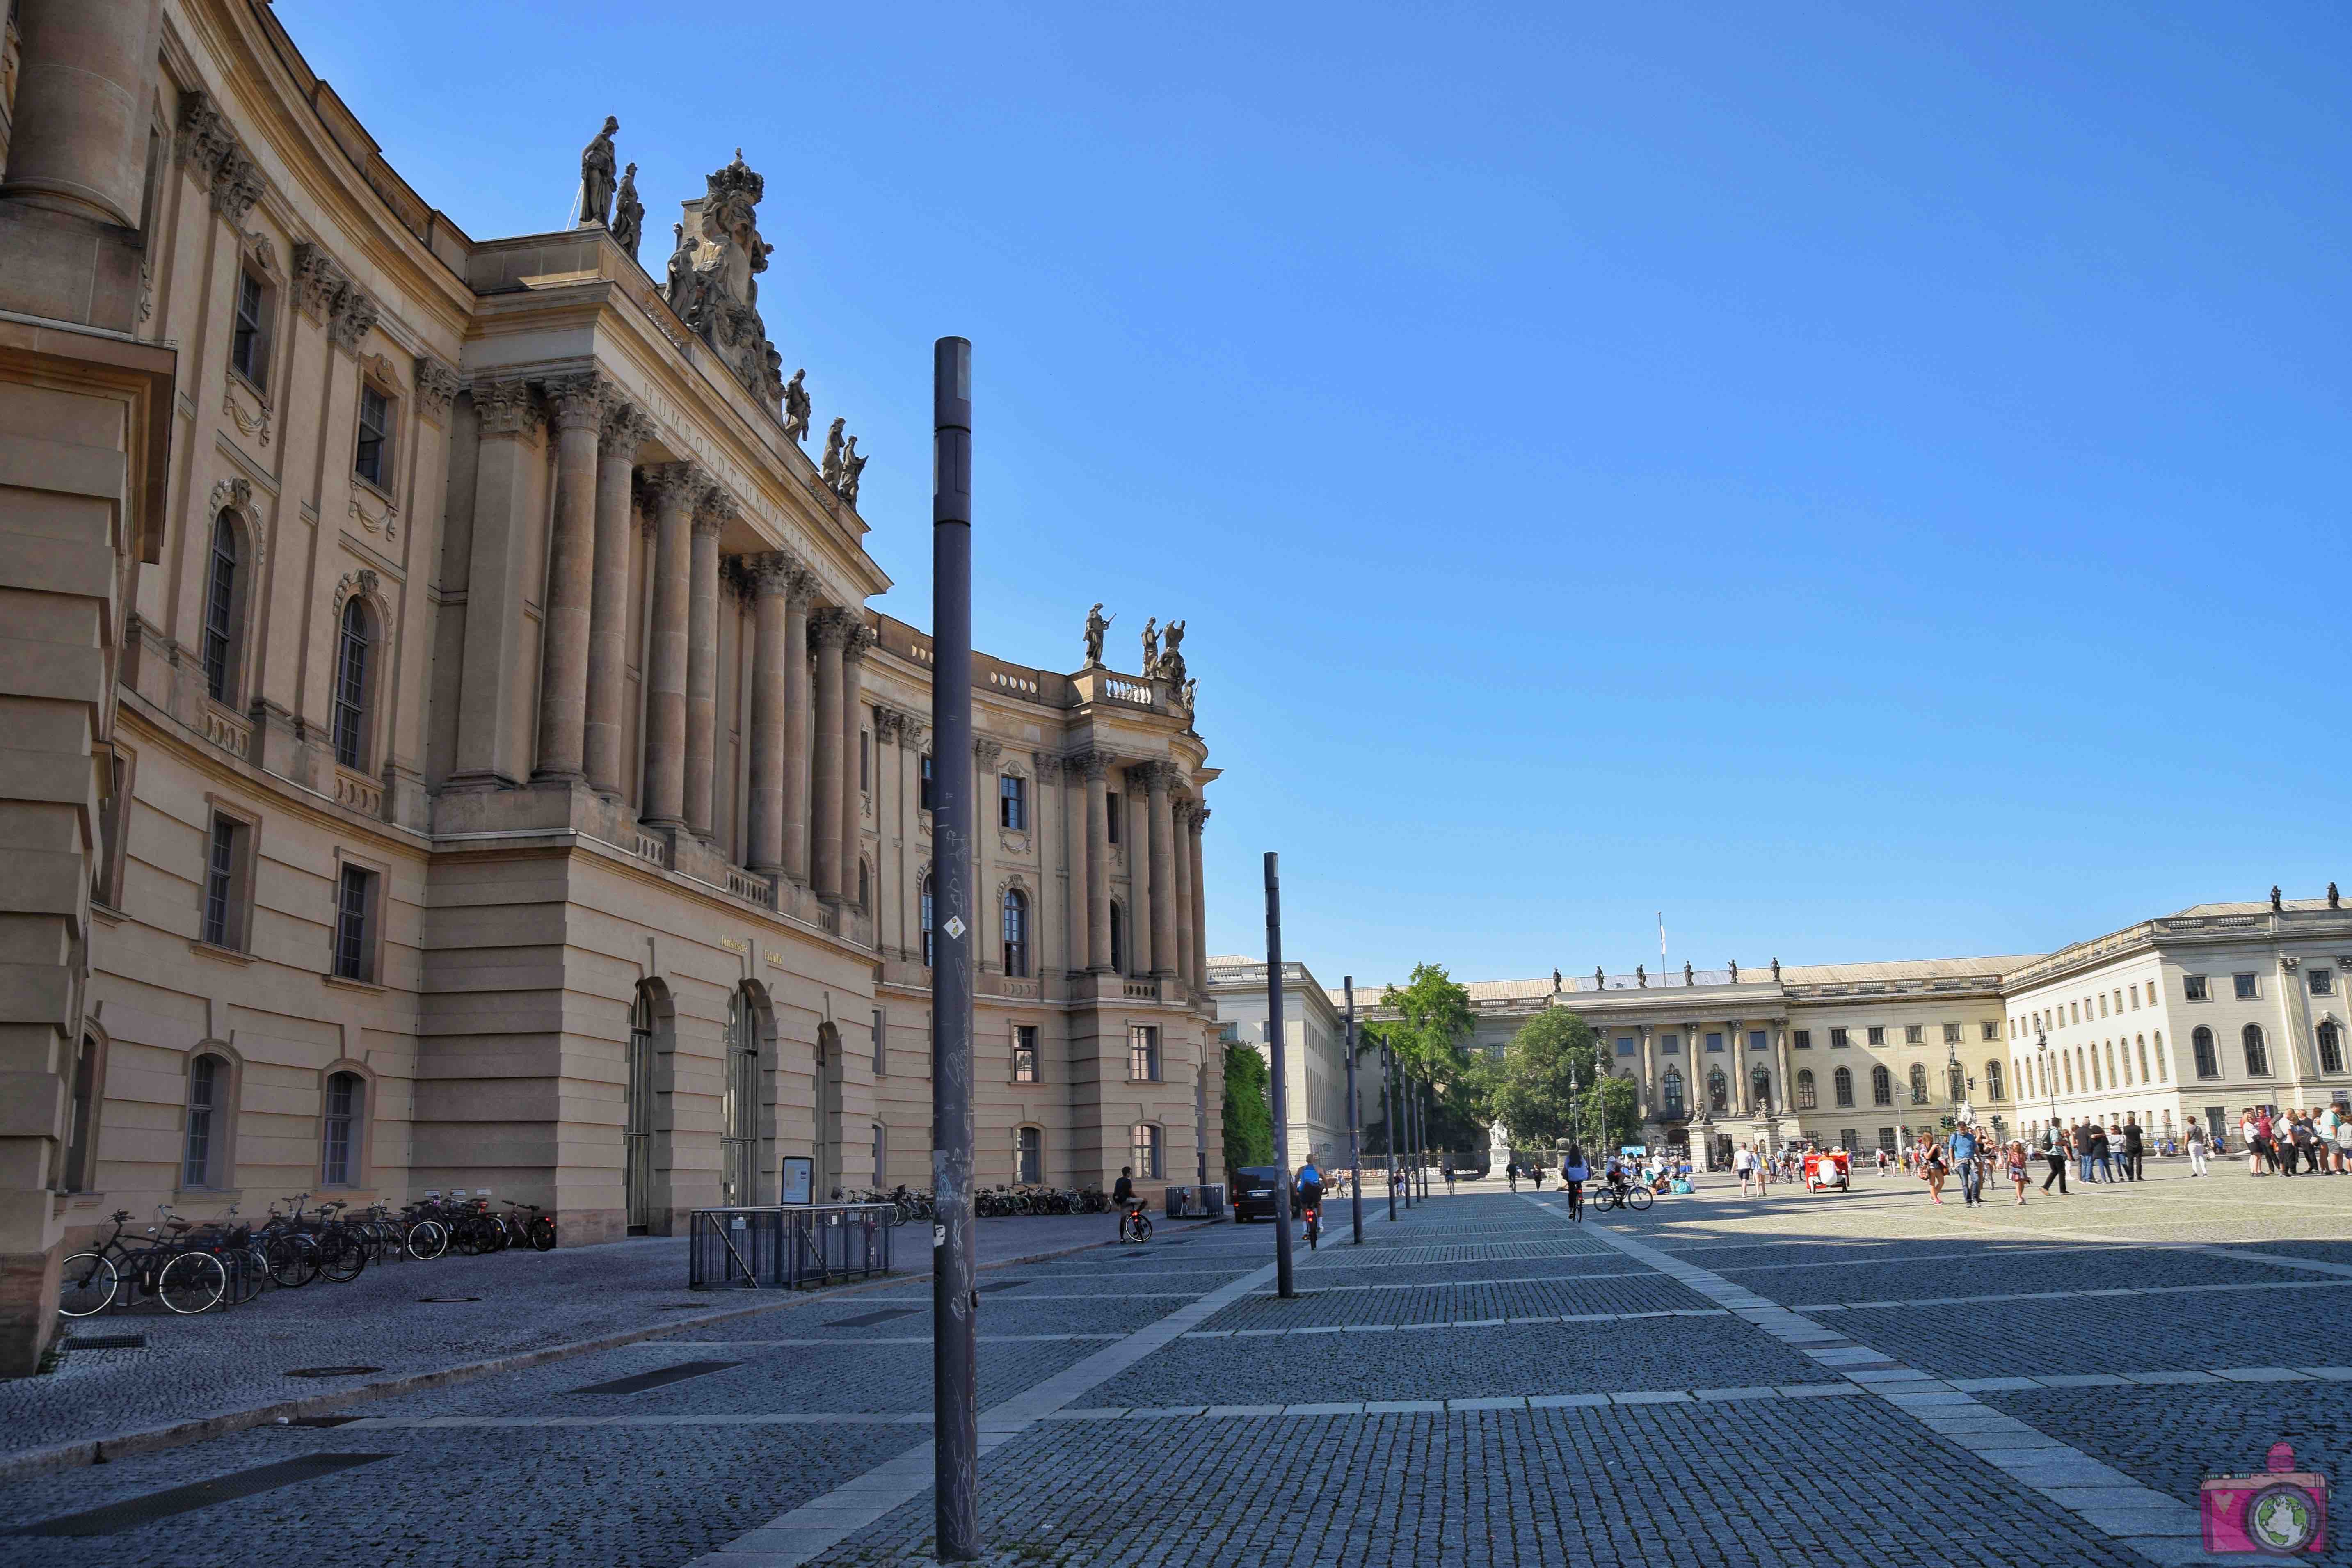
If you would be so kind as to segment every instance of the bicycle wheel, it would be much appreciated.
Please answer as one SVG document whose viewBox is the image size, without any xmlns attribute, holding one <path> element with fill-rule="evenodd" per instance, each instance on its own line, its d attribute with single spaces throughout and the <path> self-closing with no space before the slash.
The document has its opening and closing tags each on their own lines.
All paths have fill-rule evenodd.
<svg viewBox="0 0 2352 1568">
<path fill-rule="evenodd" d="M 270 1278 L 282 1288 L 298 1289 L 310 1282 L 319 1273 L 319 1254 L 316 1243 L 306 1234 L 282 1234 L 270 1238 L 265 1245 Z"/>
<path fill-rule="evenodd" d="M 534 1249 L 542 1253 L 553 1250 L 557 1245 L 558 1238 L 555 1222 L 551 1216 L 538 1215 L 530 1221 L 527 1230 L 530 1243 Z"/>
<path fill-rule="evenodd" d="M 1647 1186 L 1637 1186 L 1630 1189 L 1626 1196 L 1631 1207 L 1637 1211 L 1647 1210 L 1651 1205 L 1654 1198 Z"/>
<path fill-rule="evenodd" d="M 1152 1233 L 1152 1226 L 1148 1216 L 1139 1215 L 1135 1221 L 1135 1228 L 1136 1239 L 1139 1242 L 1148 1242 Z"/>
<path fill-rule="evenodd" d="M 320 1241 L 320 1269 L 323 1277 L 335 1283 L 348 1283 L 357 1279 L 364 1269 L 368 1260 L 366 1247 L 360 1238 L 348 1230 L 338 1228 L 324 1233 Z"/>
<path fill-rule="evenodd" d="M 409 1257 L 418 1260 L 429 1261 L 437 1258 L 446 1250 L 449 1237 L 446 1229 L 435 1220 L 422 1220 L 410 1226 L 404 1237 L 404 1244 Z"/>
<path fill-rule="evenodd" d="M 158 1279 L 157 1297 L 171 1312 L 192 1316 L 210 1310 L 221 1303 L 227 1287 L 226 1272 L 218 1258 L 209 1253 L 189 1251 L 174 1258 L 163 1268 Z"/>
<path fill-rule="evenodd" d="M 222 1254 L 222 1259 L 227 1277 L 227 1305 L 243 1306 L 262 1292 L 267 1281 L 266 1262 L 250 1250 L 236 1249 Z"/>
<path fill-rule="evenodd" d="M 61 1315 L 70 1318 L 87 1317 L 103 1310 L 114 1299 L 120 1280 L 113 1264 L 101 1254 L 87 1252 L 68 1256 L 61 1265 L 58 1307 Z"/>
</svg>

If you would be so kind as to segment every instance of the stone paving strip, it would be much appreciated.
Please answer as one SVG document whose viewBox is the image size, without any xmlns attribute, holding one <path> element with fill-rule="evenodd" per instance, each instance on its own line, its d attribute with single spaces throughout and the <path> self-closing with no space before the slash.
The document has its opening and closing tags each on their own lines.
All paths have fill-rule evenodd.
<svg viewBox="0 0 2352 1568">
<path fill-rule="evenodd" d="M 886 1462 L 719 1548 L 692 1560 L 687 1568 L 797 1568 L 930 1489 L 934 1479 L 934 1448 L 928 1443 Z M 1276 1266 L 1267 1264 L 1202 1295 L 1145 1328 L 1124 1336 L 1063 1372 L 978 1413 L 979 1453 L 982 1457 L 1013 1439 L 1275 1279 Z M 1312 1266 L 1312 1256 L 1296 1265 L 1301 1271 Z"/>
<path fill-rule="evenodd" d="M 1801 1312 L 1832 1312 L 1945 1307 L 2013 1301 L 2053 1300 L 2089 1298 L 2136 1298 L 2158 1295 L 2200 1293 L 2225 1293 L 2235 1295 L 2244 1292 L 2340 1289 L 2352 1285 L 2352 1279 L 2277 1281 L 2242 1281 L 2171 1286 L 2144 1286 L 1968 1295 L 1949 1295 L 1907 1300 L 1883 1300 L 1847 1303 L 1815 1303 L 1793 1305 L 1790 1310 Z"/>
<path fill-rule="evenodd" d="M 1424 1290 L 1480 1287 L 1502 1287 L 1653 1278 L 1652 1270 L 1641 1270 L 1475 1279 L 1454 1279 L 1370 1285 L 1318 1285 L 1316 1294 L 1355 1292 Z M 1333 1268 L 1394 1267 L 1390 1265 L 1339 1265 Z M 1258 1292 L 1259 1297 L 1273 1297 L 1275 1292 Z M 1554 1319 L 1530 1319 L 1535 1321 L 1559 1321 Z"/>
<path fill-rule="evenodd" d="M 1585 1232 L 1717 1302 L 1780 1342 L 1844 1377 L 2162 1568 L 2233 1559 L 2209 1558 L 2204 1552 L 2197 1507 L 2138 1483 L 2129 1476 L 1981 1402 L 1948 1380 L 1935 1378 L 1722 1277 L 1601 1224 Z M 1566 1223 L 1570 1215 L 1548 1202 L 1534 1205 Z"/>
<path fill-rule="evenodd" d="M 1719 1317 L 1733 1315 L 1724 1308 L 1671 1309 L 1617 1313 L 1518 1316 L 1399 1324 L 1388 1323 L 1309 1326 L 1272 1329 L 1193 1330 L 1181 1337 L 1193 1340 L 1232 1338 L 1328 1335 L 1348 1333 L 1411 1332 L 1437 1330 L 1477 1330 L 1511 1326 L 1617 1322 L 1655 1319 Z M 1263 1294 L 1260 1299 L 1276 1299 Z"/>
</svg>

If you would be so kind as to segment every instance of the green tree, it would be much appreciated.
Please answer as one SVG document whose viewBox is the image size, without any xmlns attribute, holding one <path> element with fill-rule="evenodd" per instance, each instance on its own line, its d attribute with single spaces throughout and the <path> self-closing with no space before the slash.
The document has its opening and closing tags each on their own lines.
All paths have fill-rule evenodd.
<svg viewBox="0 0 2352 1568">
<path fill-rule="evenodd" d="M 1396 1011 L 1396 1018 L 1360 1026 L 1360 1054 L 1370 1055 L 1378 1073 L 1378 1047 L 1384 1043 L 1393 1054 L 1400 1078 L 1412 1079 L 1415 1088 L 1400 1092 L 1420 1092 L 1426 1115 L 1425 1143 L 1433 1150 L 1467 1152 L 1486 1147 L 1490 1070 L 1483 1056 L 1465 1048 L 1476 1025 L 1466 988 L 1452 981 L 1444 965 L 1417 963 L 1405 987 L 1387 987 L 1379 1005 Z"/>
<path fill-rule="evenodd" d="M 1572 1132 L 1580 1092 L 1594 1084 L 1595 1037 L 1588 1026 L 1573 1014 L 1553 1008 L 1534 1018 L 1517 1032 L 1507 1047 L 1489 1097 L 1494 1115 L 1503 1122 L 1516 1148 L 1547 1148 Z"/>
<path fill-rule="evenodd" d="M 1265 1058 L 1253 1045 L 1227 1044 L 1223 1052 L 1223 1125 L 1225 1162 L 1229 1172 L 1244 1166 L 1271 1164 L 1274 1152 L 1268 1068 Z"/>
</svg>

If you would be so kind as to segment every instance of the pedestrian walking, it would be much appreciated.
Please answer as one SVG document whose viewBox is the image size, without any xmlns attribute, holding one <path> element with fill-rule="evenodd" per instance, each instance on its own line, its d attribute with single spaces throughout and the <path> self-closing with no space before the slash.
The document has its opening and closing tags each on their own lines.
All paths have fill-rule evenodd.
<svg viewBox="0 0 2352 1568">
<path fill-rule="evenodd" d="M 1733 1164 L 1740 1182 L 1740 1192 L 1743 1196 L 1749 1195 L 1751 1182 L 1755 1179 L 1757 1158 L 1752 1144 L 1742 1143 L 1735 1153 Z"/>
<path fill-rule="evenodd" d="M 2340 1174 L 2352 1171 L 2352 1116 L 2339 1115 L 2336 1131 L 2336 1169 Z"/>
<path fill-rule="evenodd" d="M 1927 1183 L 1932 1203 L 1940 1206 L 1943 1202 L 1941 1195 L 1947 1174 L 1947 1168 L 1941 1151 L 1923 1134 L 1913 1152 L 1920 1176 Z"/>
<path fill-rule="evenodd" d="M 1530 1173 L 1534 1189 L 1540 1193 L 1544 1167 L 1539 1160 L 1531 1163 Z"/>
<path fill-rule="evenodd" d="M 2136 1182 L 2144 1180 L 2145 1135 L 2134 1117 L 2126 1115 L 2122 1131 L 2122 1142 L 2126 1179 Z"/>
<path fill-rule="evenodd" d="M 2206 1131 L 2193 1115 L 2187 1121 L 2186 1140 L 2191 1179 L 2208 1175 L 2208 1137 Z"/>
<path fill-rule="evenodd" d="M 2054 1182 L 2060 1195 L 2068 1195 L 2066 1176 L 2069 1152 L 2066 1132 L 2053 1124 L 2045 1128 L 2042 1136 L 2042 1156 L 2048 1167 L 2042 1189 L 2047 1194 Z"/>
<path fill-rule="evenodd" d="M 1507 1162 L 1506 1173 L 1511 1193 L 1516 1193 L 1519 1168 L 1514 1157 Z"/>
<path fill-rule="evenodd" d="M 1981 1175 L 1978 1163 L 1980 1147 L 1973 1128 L 1965 1123 L 1955 1128 L 1948 1145 L 1950 1166 L 1960 1178 L 1965 1206 L 1977 1206 L 1981 1200 Z"/>
<path fill-rule="evenodd" d="M 1456 1174 L 1454 1163 L 1449 1155 L 1442 1163 L 1441 1171 L 1449 1196 L 1454 1195 Z"/>
<path fill-rule="evenodd" d="M 2242 1143 L 2246 1156 L 2249 1176 L 2259 1176 L 2263 1173 L 2260 1143 L 2260 1123 L 2254 1108 L 2249 1107 L 2242 1111 L 2240 1128 Z"/>
<path fill-rule="evenodd" d="M 2012 1139 L 2006 1152 L 2005 1165 L 2006 1174 L 2015 1189 L 2015 1205 L 2021 1206 L 2027 1204 L 2026 1191 L 2030 1179 L 2030 1169 L 2026 1148 L 2021 1141 Z"/>
</svg>

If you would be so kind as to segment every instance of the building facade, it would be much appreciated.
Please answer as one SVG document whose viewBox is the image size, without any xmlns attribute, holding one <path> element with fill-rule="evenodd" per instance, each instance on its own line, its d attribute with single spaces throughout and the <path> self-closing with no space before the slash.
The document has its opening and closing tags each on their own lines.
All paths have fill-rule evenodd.
<svg viewBox="0 0 2352 1568">
<path fill-rule="evenodd" d="M 0 1206 L 11 1372 L 38 1354 L 58 1252 L 116 1208 L 204 1215 L 307 1192 L 366 1203 L 461 1187 L 550 1206 L 569 1243 L 677 1229 L 693 1207 L 777 1200 L 788 1162 L 807 1161 L 814 1192 L 929 1182 L 929 960 L 936 947 L 929 793 L 942 766 L 967 768 L 982 813 L 972 879 L 981 1181 L 1099 1182 L 1137 1164 L 1149 1188 L 1221 1168 L 1217 1030 L 1205 981 L 1201 838 L 1213 779 L 1174 648 L 1142 672 L 1056 671 L 974 656 L 974 756 L 935 757 L 929 638 L 866 604 L 890 584 L 864 548 L 856 445 L 838 418 L 813 462 L 810 403 L 757 310 L 763 179 L 737 155 L 681 204 L 677 250 L 649 271 L 634 255 L 644 211 L 604 133 L 583 154 L 582 222 L 556 233 L 477 241 L 408 188 L 260 0 L 19 0 L 21 57 L 0 187 L 0 472 L 17 634 L 43 645 L 0 671 L 13 717 L 3 815 L 54 864 L 8 897 L 25 962 L 11 979 L 11 1092 Z"/>
<path fill-rule="evenodd" d="M 2352 917 L 2331 890 L 2326 900 L 2200 905 L 2048 954 L 1849 964 L 1749 966 L 1469 984 L 1476 1026 L 1467 1047 L 1497 1056 L 1528 1019 L 1556 1006 L 1576 1012 L 1605 1041 L 1612 1073 L 1633 1080 L 1645 1141 L 1720 1165 L 1741 1142 L 1898 1149 L 1921 1133 L 1945 1131 L 1964 1106 L 1997 1135 L 2033 1137 L 2053 1122 L 2134 1121 L 2159 1134 L 2183 1132 L 2189 1118 L 2233 1130 L 2247 1109 L 2352 1104 L 2344 976 L 2352 972 Z"/>
<path fill-rule="evenodd" d="M 1302 963 L 1284 963 L 1284 1039 L 1288 1156 L 1294 1166 L 1311 1155 L 1319 1164 L 1344 1163 L 1349 1152 L 1347 1054 L 1343 993 L 1324 990 Z M 1208 990 L 1227 1043 L 1252 1045 L 1272 1064 L 1266 963 L 1234 955 L 1211 956 Z M 1359 1114 L 1380 1121 L 1379 1085 L 1374 1081 L 1359 1084 Z"/>
</svg>

